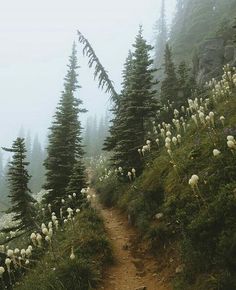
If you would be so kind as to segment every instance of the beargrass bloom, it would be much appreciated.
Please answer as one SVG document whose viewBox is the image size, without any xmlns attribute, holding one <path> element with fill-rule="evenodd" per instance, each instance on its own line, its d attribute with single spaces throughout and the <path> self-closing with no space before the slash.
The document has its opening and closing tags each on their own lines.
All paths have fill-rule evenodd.
<svg viewBox="0 0 236 290">
<path fill-rule="evenodd" d="M 221 116 L 220 119 L 221 122 L 224 127 L 225 121 L 225 117 L 223 116 Z"/>
<path fill-rule="evenodd" d="M 234 136 L 228 135 L 227 138 L 228 141 L 233 141 L 235 144 L 235 140 Z"/>
<path fill-rule="evenodd" d="M 216 157 L 220 155 L 221 153 L 222 152 L 217 149 L 214 149 L 213 152 L 213 156 Z"/>
<path fill-rule="evenodd" d="M 201 123 L 205 125 L 205 116 L 203 112 L 199 112 L 199 118 Z"/>
<path fill-rule="evenodd" d="M 178 141 L 176 137 L 173 137 L 172 140 L 173 144 L 176 146 Z"/>
<path fill-rule="evenodd" d="M 191 116 L 193 120 L 197 127 L 198 125 L 197 116 L 195 114 Z"/>
<path fill-rule="evenodd" d="M 213 127 L 214 127 L 215 123 L 214 122 L 214 112 L 210 112 L 209 115 L 210 121 Z"/>
<path fill-rule="evenodd" d="M 14 254 L 17 255 L 20 253 L 20 250 L 17 248 L 14 249 Z"/>
<path fill-rule="evenodd" d="M 25 259 L 26 251 L 25 249 L 21 249 L 20 253 L 23 259 L 24 257 Z"/>
<path fill-rule="evenodd" d="M 129 173 L 127 174 L 130 180 L 131 182 L 132 180 L 132 173 L 131 172 L 127 172 Z"/>
<path fill-rule="evenodd" d="M 228 145 L 229 149 L 234 150 L 236 150 L 236 146 L 235 142 L 234 142 L 230 140 L 228 141 L 227 142 L 227 147 Z"/>
<path fill-rule="evenodd" d="M 4 272 L 5 272 L 5 268 L 1 266 L 0 267 L 0 279 L 2 277 Z"/>
<path fill-rule="evenodd" d="M 10 266 L 11 262 L 12 262 L 10 258 L 6 258 L 5 260 L 5 264 L 7 268 L 7 271 L 10 272 Z"/>
<path fill-rule="evenodd" d="M 71 249 L 70 259 L 73 260 L 75 259 L 75 256 L 73 246 Z"/>
<path fill-rule="evenodd" d="M 192 175 L 192 176 L 189 180 L 189 184 L 192 188 L 197 187 L 199 179 L 200 178 L 196 175 Z"/>
<path fill-rule="evenodd" d="M 48 234 L 48 230 L 45 226 L 42 230 L 42 232 L 46 237 Z"/>
<path fill-rule="evenodd" d="M 131 168 L 133 169 L 131 170 L 134 177 L 135 179 L 136 175 L 136 171 L 135 168 Z"/>
<path fill-rule="evenodd" d="M 42 245 L 42 236 L 38 233 L 37 232 L 36 239 L 38 243 L 38 246 L 41 247 Z"/>
<path fill-rule="evenodd" d="M 26 251 L 26 256 L 29 257 L 30 257 L 32 253 L 30 248 L 27 248 Z"/>
<path fill-rule="evenodd" d="M 36 234 L 34 233 L 33 232 L 30 236 L 30 238 L 34 246 L 36 246 L 37 245 L 36 240 Z"/>
</svg>

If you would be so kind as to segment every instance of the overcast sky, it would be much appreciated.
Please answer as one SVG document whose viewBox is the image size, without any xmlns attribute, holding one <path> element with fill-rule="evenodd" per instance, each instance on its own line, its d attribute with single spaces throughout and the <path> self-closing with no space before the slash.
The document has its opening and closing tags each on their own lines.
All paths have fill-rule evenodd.
<svg viewBox="0 0 236 290">
<path fill-rule="evenodd" d="M 73 40 L 76 40 L 76 30 L 78 29 L 88 38 L 113 81 L 118 91 L 120 89 L 121 73 L 124 61 L 137 33 L 139 24 L 143 24 L 144 34 L 148 41 L 153 41 L 153 28 L 159 14 L 161 0 L 92 0 L 88 1 L 76 0 L 42 0 L 38 1 L 26 0 L 0 0 L 1 7 L 0 12 L 0 146 L 10 146 L 17 135 L 21 126 L 30 131 L 32 135 L 38 133 L 42 142 L 44 141 L 63 87 L 63 81 L 66 71 L 66 66 L 71 50 Z M 91 115 L 95 114 L 100 115 L 109 104 L 107 95 L 98 90 L 96 84 L 93 80 L 93 72 L 87 68 L 87 60 L 78 52 L 79 70 L 79 81 L 82 88 L 78 94 Z M 167 12 L 169 16 L 173 13 L 175 0 L 167 0 Z M 82 47 L 78 46 L 78 50 Z"/>
</svg>

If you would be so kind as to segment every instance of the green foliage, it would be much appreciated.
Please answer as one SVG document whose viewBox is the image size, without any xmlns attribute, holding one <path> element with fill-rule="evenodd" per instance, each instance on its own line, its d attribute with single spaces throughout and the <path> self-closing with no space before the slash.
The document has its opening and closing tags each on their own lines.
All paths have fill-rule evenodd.
<svg viewBox="0 0 236 290">
<path fill-rule="evenodd" d="M 24 140 L 23 138 L 17 138 L 13 143 L 12 148 L 4 148 L 2 149 L 8 152 L 13 153 L 12 160 L 9 164 L 8 174 L 8 178 L 10 193 L 9 197 L 11 200 L 12 207 L 7 211 L 10 213 L 14 213 L 15 215 L 13 219 L 20 223 L 16 226 L 20 229 L 27 228 L 25 227 L 32 228 L 35 224 L 34 220 L 36 213 L 35 208 L 33 204 L 35 202 L 30 193 L 31 193 L 28 187 L 28 185 L 30 178 L 26 167 L 29 163 L 25 161 L 26 157 L 26 152 Z"/>
<path fill-rule="evenodd" d="M 163 105 L 169 103 L 176 102 L 177 100 L 177 88 L 178 86 L 176 72 L 175 66 L 172 57 L 172 52 L 170 47 L 169 44 L 166 44 L 165 55 L 164 59 L 165 61 L 165 77 L 161 84 L 161 97 L 162 103 Z"/>
<path fill-rule="evenodd" d="M 112 253 L 110 245 L 105 233 L 103 222 L 95 210 L 90 208 L 82 211 L 76 218 L 73 227 L 68 225 L 65 230 L 61 232 L 57 232 L 52 241 L 53 244 L 54 256 L 50 255 L 53 253 L 45 253 L 43 258 L 30 270 L 16 288 L 20 290 L 27 290 L 31 289 L 42 290 L 63 289 L 88 290 L 95 289 L 101 281 L 102 275 L 102 268 L 107 264 L 112 262 Z M 72 246 L 74 248 L 75 258 L 74 260 L 69 259 Z"/>
<path fill-rule="evenodd" d="M 157 23 L 157 33 L 155 45 L 154 68 L 158 68 L 162 67 L 162 63 L 164 55 L 166 43 L 167 43 L 168 34 L 167 27 L 165 11 L 165 0 L 162 0 L 161 13 L 159 19 Z"/>
<path fill-rule="evenodd" d="M 45 170 L 45 169 L 43 165 L 44 157 L 44 152 L 40 143 L 37 135 L 36 135 L 33 141 L 32 150 L 31 149 L 29 170 L 31 176 L 32 176 L 30 181 L 29 184 L 29 188 L 30 188 L 32 192 L 36 193 L 40 191 L 45 181 L 45 176 L 44 178 Z"/>
<path fill-rule="evenodd" d="M 116 205 L 118 199 L 120 194 L 122 193 L 122 189 L 124 186 L 117 178 L 116 176 L 112 176 L 112 177 L 103 180 L 103 181 L 96 183 L 96 190 L 99 195 L 99 199 L 102 204 L 108 207 L 112 207 L 112 206 Z"/>
<path fill-rule="evenodd" d="M 150 120 L 155 117 L 155 113 L 158 107 L 156 96 L 156 92 L 153 88 L 155 83 L 153 80 L 153 74 L 154 70 L 150 69 L 153 62 L 150 58 L 149 54 L 152 49 L 152 47 L 146 43 L 142 35 L 142 28 L 141 28 L 136 38 L 134 46 L 134 52 L 129 54 L 127 58 L 123 75 L 123 86 L 122 93 L 118 101 L 114 110 L 115 115 L 111 129 L 111 136 L 107 139 L 106 150 L 113 150 L 112 161 L 114 166 L 123 168 L 125 173 L 135 167 L 138 176 L 144 168 L 138 152 L 138 148 L 144 144 L 146 140 L 146 130 L 148 129 Z"/>
<path fill-rule="evenodd" d="M 85 168 L 81 159 L 77 160 L 72 171 L 72 175 L 70 176 L 70 180 L 68 185 L 66 189 L 66 193 L 69 195 L 73 196 L 74 193 L 76 193 L 77 199 L 76 205 L 80 208 L 86 201 L 86 197 L 81 193 L 81 190 L 86 187 L 87 184 L 86 179 L 85 172 Z"/>
<path fill-rule="evenodd" d="M 111 94 L 113 101 L 116 101 L 118 97 L 118 94 L 117 94 L 113 85 L 113 82 L 110 80 L 108 75 L 95 53 L 95 52 L 92 47 L 88 40 L 86 39 L 80 31 L 77 31 L 79 39 L 79 42 L 84 45 L 83 52 L 89 59 L 88 65 L 91 68 L 95 62 L 95 66 L 94 79 L 98 78 L 99 83 L 99 87 L 104 88 L 105 86 L 105 92 L 107 92 Z"/>
<path fill-rule="evenodd" d="M 77 78 L 77 61 L 75 44 L 74 44 L 69 62 L 68 71 L 65 79 L 64 88 L 54 119 L 53 123 L 50 129 L 51 131 L 49 135 L 49 144 L 47 150 L 48 155 L 44 163 L 46 170 L 46 180 L 45 189 L 52 189 L 46 197 L 46 202 L 51 203 L 58 204 L 62 196 L 64 196 L 66 187 L 68 186 L 73 169 L 77 161 L 82 158 L 83 154 L 81 131 L 81 125 L 78 119 L 78 114 L 86 111 L 80 108 L 81 103 L 83 102 L 75 97 L 75 91 L 79 88 Z"/>
<path fill-rule="evenodd" d="M 86 123 L 84 135 L 85 155 L 87 157 L 91 157 L 95 158 L 99 157 L 102 153 L 103 145 L 104 145 L 104 141 L 108 134 L 109 122 L 109 117 L 107 112 L 105 115 L 100 118 L 98 122 L 97 123 L 97 119 L 96 115 L 94 116 L 89 116 L 86 121 Z"/>
</svg>

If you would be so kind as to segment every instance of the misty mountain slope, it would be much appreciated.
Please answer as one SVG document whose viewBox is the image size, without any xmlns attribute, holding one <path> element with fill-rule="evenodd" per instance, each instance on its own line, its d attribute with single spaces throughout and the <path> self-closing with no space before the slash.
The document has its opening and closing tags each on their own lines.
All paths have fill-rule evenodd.
<svg viewBox="0 0 236 290">
<path fill-rule="evenodd" d="M 232 290 L 236 288 L 236 275 L 235 271 L 236 251 L 236 206 L 235 198 L 236 182 L 236 107 L 235 74 L 226 68 L 221 82 L 211 81 L 205 101 L 201 97 L 189 101 L 189 108 L 174 114 L 174 123 L 166 128 L 167 123 L 159 125 L 158 135 L 150 135 L 150 150 L 145 151 L 143 158 L 146 165 L 143 174 L 138 178 L 131 177 L 132 181 L 128 184 L 118 181 L 126 178 L 128 183 L 127 172 L 117 171 L 104 172 L 104 167 L 98 166 L 98 176 L 96 186 L 102 202 L 107 206 L 115 205 L 122 209 L 149 244 L 158 261 L 163 261 L 160 271 L 164 268 L 172 268 L 172 280 L 174 289 L 211 289 Z M 176 126 L 176 120 L 180 120 L 180 124 Z M 181 117 L 188 121 L 182 122 Z"/>
<path fill-rule="evenodd" d="M 198 54 L 200 46 L 208 39 L 218 38 L 222 39 L 225 43 L 231 42 L 233 31 L 232 26 L 236 11 L 236 4 L 235 0 L 229 0 L 223 1 L 217 0 L 213 1 L 205 0 L 196 1 L 192 0 L 177 0 L 176 12 L 171 29 L 170 37 L 170 41 L 175 53 L 175 58 L 179 61 L 188 59 L 191 63 L 193 56 Z"/>
</svg>

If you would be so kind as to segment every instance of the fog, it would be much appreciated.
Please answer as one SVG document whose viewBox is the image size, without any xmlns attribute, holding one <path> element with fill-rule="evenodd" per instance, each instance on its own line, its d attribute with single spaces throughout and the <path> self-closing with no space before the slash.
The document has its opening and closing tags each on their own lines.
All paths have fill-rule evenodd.
<svg viewBox="0 0 236 290">
<path fill-rule="evenodd" d="M 88 1 L 74 0 L 47 0 L 35 1 L 29 0 L 1 1 L 0 23 L 0 146 L 10 146 L 22 126 L 33 135 L 38 132 L 41 142 L 44 142 L 57 104 L 60 97 L 60 93 L 63 88 L 63 81 L 73 41 L 77 39 L 75 30 L 79 29 L 89 40 L 114 83 L 117 90 L 120 90 L 121 74 L 124 61 L 137 33 L 139 24 L 143 25 L 145 38 L 153 44 L 154 26 L 159 14 L 161 0 L 121 0 L 117 1 L 109 0 L 93 0 Z M 87 68 L 87 59 L 83 58 L 80 52 L 81 47 L 78 43 L 79 82 L 82 87 L 77 94 L 83 100 L 85 108 L 90 112 L 86 113 L 101 115 L 109 105 L 109 96 L 100 91 L 93 79 L 93 71 Z M 169 22 L 174 9 L 174 0 L 167 0 L 167 10 Z"/>
</svg>

